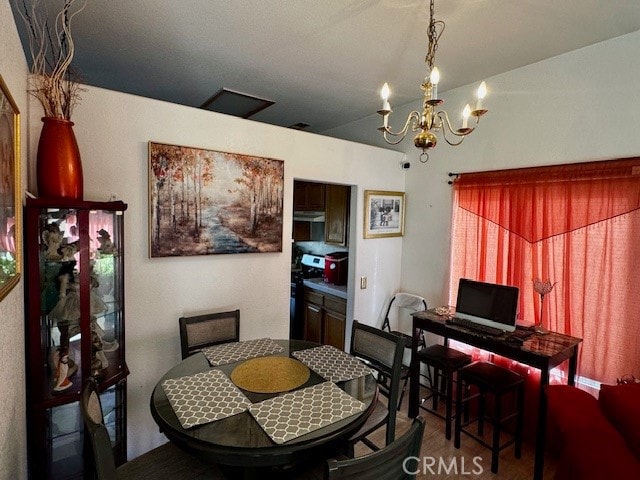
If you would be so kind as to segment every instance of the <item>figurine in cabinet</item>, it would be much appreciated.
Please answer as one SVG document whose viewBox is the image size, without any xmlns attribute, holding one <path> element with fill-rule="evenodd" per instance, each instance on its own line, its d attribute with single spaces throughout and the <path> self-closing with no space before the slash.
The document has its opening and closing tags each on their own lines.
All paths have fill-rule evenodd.
<svg viewBox="0 0 640 480">
<path fill-rule="evenodd" d="M 45 255 L 45 259 L 51 261 L 57 261 L 62 259 L 62 255 L 60 254 L 59 249 L 63 241 L 63 235 L 57 223 L 52 223 L 47 225 L 47 229 L 42 232 L 42 239 L 46 248 Z"/>
<path fill-rule="evenodd" d="M 59 350 L 57 364 L 54 379 L 54 386 L 53 388 L 54 392 L 59 392 L 64 391 L 71 387 L 73 384 L 69 378 L 75 371 L 75 369 L 73 373 L 70 373 L 69 362 L 70 360 L 67 352 Z"/>
<path fill-rule="evenodd" d="M 99 252 L 104 255 L 111 254 L 115 254 L 115 248 L 112 241 L 109 233 L 105 229 L 101 229 L 97 232 L 99 236 L 97 239 L 100 245 L 98 249 Z"/>
</svg>

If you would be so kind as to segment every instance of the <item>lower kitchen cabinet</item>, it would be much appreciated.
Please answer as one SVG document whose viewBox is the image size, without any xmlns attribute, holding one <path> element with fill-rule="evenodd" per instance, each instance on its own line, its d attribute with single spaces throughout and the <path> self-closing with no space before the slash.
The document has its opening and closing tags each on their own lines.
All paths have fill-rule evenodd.
<svg viewBox="0 0 640 480">
<path fill-rule="evenodd" d="M 330 345 L 340 349 L 344 350 L 346 319 L 346 300 L 332 295 L 321 293 L 311 289 L 305 288 L 304 301 L 304 340 Z"/>
</svg>

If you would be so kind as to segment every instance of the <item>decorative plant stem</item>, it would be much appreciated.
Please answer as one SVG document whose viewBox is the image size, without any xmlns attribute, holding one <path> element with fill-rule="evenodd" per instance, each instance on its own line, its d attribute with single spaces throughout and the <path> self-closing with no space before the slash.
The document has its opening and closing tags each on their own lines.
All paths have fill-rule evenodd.
<svg viewBox="0 0 640 480">
<path fill-rule="evenodd" d="M 44 109 L 44 116 L 62 119 L 70 120 L 73 109 L 79 100 L 81 89 L 71 66 L 75 50 L 71 27 L 72 19 L 86 7 L 86 0 L 82 1 L 79 9 L 72 11 L 72 7 L 76 0 L 65 0 L 62 10 L 57 14 L 53 28 L 50 27 L 48 15 L 46 7 L 41 0 L 21 0 L 18 10 L 27 27 L 29 39 L 29 46 L 31 57 L 31 73 L 29 93 L 39 100 Z"/>
</svg>

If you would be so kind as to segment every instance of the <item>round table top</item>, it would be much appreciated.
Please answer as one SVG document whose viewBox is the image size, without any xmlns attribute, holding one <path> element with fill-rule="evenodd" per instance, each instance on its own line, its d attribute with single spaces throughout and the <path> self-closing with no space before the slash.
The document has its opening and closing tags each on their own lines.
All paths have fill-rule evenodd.
<svg viewBox="0 0 640 480">
<path fill-rule="evenodd" d="M 174 443 L 206 460 L 224 465 L 250 467 L 286 465 L 294 463 L 313 453 L 314 450 L 322 448 L 346 438 L 360 428 L 375 407 L 377 400 L 377 385 L 375 379 L 372 375 L 336 383 L 339 388 L 365 404 L 365 409 L 362 413 L 354 415 L 279 445 L 272 441 L 248 411 L 222 419 L 187 429 L 182 427 L 161 385 L 164 380 L 207 371 L 213 368 L 219 369 L 229 377 L 234 369 L 247 360 L 211 367 L 204 354 L 199 352 L 188 357 L 172 368 L 160 380 L 152 393 L 150 405 L 152 416 L 164 434 Z M 316 343 L 294 340 L 274 340 L 285 350 L 272 356 L 291 357 L 292 352 L 318 346 Z M 280 393 L 256 393 L 241 389 L 242 393 L 254 404 L 282 394 Z M 324 382 L 323 378 L 311 370 L 308 380 L 298 388 L 304 388 Z"/>
</svg>

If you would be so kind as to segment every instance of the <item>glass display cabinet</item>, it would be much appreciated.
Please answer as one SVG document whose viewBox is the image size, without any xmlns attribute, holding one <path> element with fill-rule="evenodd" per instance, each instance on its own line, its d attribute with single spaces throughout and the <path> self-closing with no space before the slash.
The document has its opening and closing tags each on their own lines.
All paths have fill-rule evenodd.
<svg viewBox="0 0 640 480">
<path fill-rule="evenodd" d="M 66 479 L 83 477 L 84 428 L 80 412 L 79 401 L 83 381 L 90 375 L 98 380 L 106 426 L 109 431 L 117 463 L 126 462 L 126 378 L 129 372 L 125 360 L 124 271 L 123 214 L 127 207 L 123 202 L 99 202 L 27 199 L 25 210 L 25 261 L 27 280 L 25 287 L 26 324 L 26 361 L 29 471 L 30 478 Z"/>
</svg>

